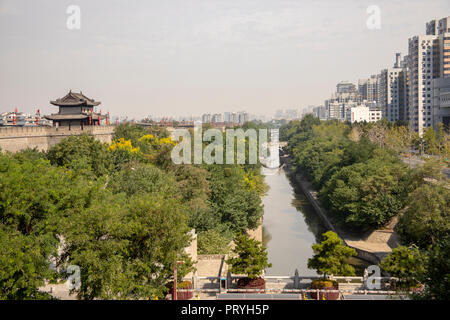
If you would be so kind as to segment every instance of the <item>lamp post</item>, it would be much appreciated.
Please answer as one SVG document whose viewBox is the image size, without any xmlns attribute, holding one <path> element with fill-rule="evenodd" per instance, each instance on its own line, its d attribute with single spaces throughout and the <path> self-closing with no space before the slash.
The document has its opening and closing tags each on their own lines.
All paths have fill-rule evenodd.
<svg viewBox="0 0 450 320">
<path fill-rule="evenodd" d="M 174 268 L 174 285 L 173 296 L 173 300 L 177 300 L 177 266 L 178 264 L 182 264 L 185 262 L 181 261 L 179 261 L 175 263 Z"/>
</svg>

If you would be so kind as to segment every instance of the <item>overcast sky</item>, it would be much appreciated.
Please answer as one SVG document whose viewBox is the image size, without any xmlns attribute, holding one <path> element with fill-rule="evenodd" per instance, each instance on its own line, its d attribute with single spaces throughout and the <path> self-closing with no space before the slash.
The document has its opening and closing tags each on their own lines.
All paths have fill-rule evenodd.
<svg viewBox="0 0 450 320">
<path fill-rule="evenodd" d="M 19 111 L 32 112 L 39 108 L 45 113 L 56 112 L 57 108 L 49 104 L 49 100 L 61 97 L 72 89 L 102 102 L 101 109 L 112 114 L 140 118 L 149 115 L 184 115 L 245 110 L 252 113 L 272 115 L 279 108 L 302 108 L 308 105 L 319 105 L 334 92 L 336 83 L 342 80 L 357 81 L 393 64 L 396 52 L 407 53 L 407 37 L 425 33 L 425 23 L 432 19 L 450 15 L 450 0 L 387 0 L 383 1 L 349 0 L 310 1 L 292 0 L 95 0 L 0 0 L 0 112 L 19 107 Z M 81 30 L 69 30 L 65 24 L 70 15 L 66 13 L 68 5 L 78 5 L 81 10 Z M 369 15 L 366 11 L 369 5 L 378 5 L 381 11 L 381 30 L 369 30 L 366 25 Z"/>
</svg>

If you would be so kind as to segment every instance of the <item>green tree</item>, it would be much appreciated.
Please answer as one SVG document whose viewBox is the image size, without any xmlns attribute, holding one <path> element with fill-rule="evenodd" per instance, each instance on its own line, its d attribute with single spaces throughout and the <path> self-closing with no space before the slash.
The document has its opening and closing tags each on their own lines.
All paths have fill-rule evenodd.
<svg viewBox="0 0 450 320">
<path fill-rule="evenodd" d="M 422 248 L 426 248 L 435 242 L 438 237 L 450 232 L 450 191 L 447 186 L 433 183 L 425 183 L 410 194 L 407 210 L 400 216 L 399 221 L 396 227 L 396 231 L 400 234 L 402 241 L 407 244 L 415 244 Z"/>
<path fill-rule="evenodd" d="M 122 192 L 129 196 L 152 193 L 155 194 L 176 194 L 179 190 L 176 184 L 175 177 L 172 175 L 163 171 L 152 165 L 135 162 L 133 163 L 129 163 L 124 165 L 121 170 L 113 174 L 109 179 L 107 186 L 107 188 L 114 193 L 118 193 Z"/>
<path fill-rule="evenodd" d="M 425 147 L 425 152 L 428 154 L 432 154 L 434 155 L 439 154 L 439 142 L 436 133 L 432 127 L 429 127 L 423 134 L 423 139 Z"/>
<path fill-rule="evenodd" d="M 50 299 L 49 295 L 45 293 L 39 292 L 38 287 L 44 285 L 44 280 L 52 275 L 47 261 L 45 249 L 35 237 L 23 235 L 19 232 L 6 228 L 0 226 L 0 300 L 7 299 L 11 300 L 14 299 Z"/>
<path fill-rule="evenodd" d="M 84 134 L 77 136 L 72 136 L 68 137 L 49 149 L 46 155 L 52 165 L 61 166 L 73 169 L 78 173 L 81 173 L 87 175 L 93 175 L 98 177 L 107 174 L 113 167 L 111 155 L 108 151 L 108 145 L 96 140 L 93 135 Z"/>
<path fill-rule="evenodd" d="M 233 249 L 233 253 L 238 256 L 231 258 L 226 261 L 231 267 L 229 271 L 235 274 L 246 274 L 251 279 L 256 279 L 261 275 L 266 268 L 270 268 L 272 264 L 268 262 L 267 252 L 265 247 L 258 241 L 243 234 L 241 234 L 236 237 L 235 242 L 236 247 Z"/>
<path fill-rule="evenodd" d="M 71 212 L 80 210 L 89 205 L 93 193 L 94 185 L 86 184 L 84 180 L 61 168 L 53 167 L 44 159 L 27 160 L 23 158 L 0 154 L 0 273 L 0 297 L 11 299 L 40 298 L 45 297 L 38 292 L 38 287 L 44 285 L 44 279 L 50 276 L 49 261 L 50 256 L 55 255 L 59 244 L 57 222 Z"/>
<path fill-rule="evenodd" d="M 322 203 L 346 225 L 360 230 L 367 229 L 371 227 L 380 227 L 386 223 L 404 207 L 409 185 L 406 165 L 393 158 L 390 158 L 385 155 L 371 159 L 365 163 L 358 163 L 343 168 L 336 173 L 332 177 L 320 191 L 319 196 Z"/>
<path fill-rule="evenodd" d="M 355 275 L 355 270 L 348 262 L 349 258 L 356 255 L 356 251 L 353 249 L 346 246 L 336 233 L 329 231 L 323 234 L 324 240 L 319 244 L 314 244 L 312 247 L 314 252 L 314 256 L 308 260 L 308 268 L 316 270 L 318 274 L 324 275 L 324 277 L 328 275 L 345 276 L 351 276 Z"/>
<path fill-rule="evenodd" d="M 218 229 L 213 229 L 205 231 L 198 233 L 198 254 L 228 254 L 230 250 L 230 246 L 229 245 L 232 239 L 232 234 L 228 231 L 222 231 Z"/>
<path fill-rule="evenodd" d="M 416 246 L 407 247 L 403 246 L 400 246 L 392 250 L 392 252 L 381 261 L 380 266 L 384 271 L 388 272 L 391 276 L 399 278 L 399 281 L 395 284 L 399 288 L 409 289 L 418 284 L 419 279 L 421 279 L 426 270 L 427 257 L 426 253 L 421 252 Z"/>
<path fill-rule="evenodd" d="M 77 292 L 80 299 L 145 299 L 153 295 L 162 296 L 166 289 L 166 284 L 172 279 L 174 261 L 185 261 L 185 265 L 179 269 L 180 276 L 185 275 L 191 268 L 192 262 L 184 252 L 184 248 L 189 245 L 190 239 L 186 222 L 186 210 L 178 200 L 168 195 L 161 194 L 157 195 L 149 194 L 142 196 L 127 197 L 123 194 L 112 195 L 106 189 L 97 193 L 98 199 L 87 209 L 70 216 L 62 222 L 60 227 L 68 245 L 66 246 L 59 262 L 61 266 L 69 264 L 78 265 L 81 271 L 81 287 Z"/>
<path fill-rule="evenodd" d="M 259 224 L 263 211 L 261 203 L 261 198 L 256 190 L 248 188 L 244 180 L 245 175 L 243 169 L 239 166 L 209 165 L 207 168 L 210 174 L 209 180 L 211 191 L 209 199 L 212 209 L 220 219 L 221 224 L 232 230 L 236 233 L 240 233 L 244 232 L 248 229 L 255 229 Z"/>
<path fill-rule="evenodd" d="M 421 282 L 425 285 L 424 290 L 414 297 L 416 298 L 425 299 L 434 299 L 448 301 L 450 298 L 450 239 L 447 233 L 445 237 L 438 239 L 429 252 L 426 270 Z"/>
</svg>

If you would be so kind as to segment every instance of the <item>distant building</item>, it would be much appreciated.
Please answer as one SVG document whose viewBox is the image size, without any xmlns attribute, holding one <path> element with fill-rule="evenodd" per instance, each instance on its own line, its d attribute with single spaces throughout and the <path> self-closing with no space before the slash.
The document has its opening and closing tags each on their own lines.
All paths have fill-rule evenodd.
<svg viewBox="0 0 450 320">
<path fill-rule="evenodd" d="M 439 109 L 441 104 L 434 105 L 440 97 L 442 86 L 445 87 L 445 80 L 434 82 L 434 79 L 442 79 L 450 77 L 450 17 L 446 17 L 439 20 L 432 20 L 426 24 L 426 35 L 418 35 L 409 39 L 408 56 L 409 100 L 409 123 L 411 128 L 421 134 L 429 127 L 436 127 L 439 119 L 446 117 L 441 112 L 446 110 Z M 437 85 L 439 89 L 433 90 L 433 84 Z"/>
<path fill-rule="evenodd" d="M 364 102 L 363 96 L 360 92 L 356 90 L 356 86 L 354 84 L 347 81 L 343 81 L 338 83 L 336 87 L 337 89 L 336 93 L 333 94 L 330 99 L 327 99 L 324 103 L 328 119 L 346 120 L 346 114 L 348 109 L 356 106 Z"/>
<path fill-rule="evenodd" d="M 328 115 L 328 119 L 343 119 L 344 117 L 344 103 L 338 102 L 339 101 L 326 100 L 325 103 L 325 107 L 327 111 Z"/>
<path fill-rule="evenodd" d="M 339 83 L 338 83 L 336 87 L 337 87 L 337 93 L 351 93 L 356 92 L 356 86 L 352 83 L 348 81 L 343 81 Z"/>
<path fill-rule="evenodd" d="M 211 123 L 211 114 L 203 114 L 202 117 L 202 123 Z"/>
<path fill-rule="evenodd" d="M 380 109 L 372 108 L 368 108 L 370 107 L 363 105 L 358 106 L 349 108 L 346 112 L 346 120 L 352 123 L 357 122 L 375 122 L 381 120 L 382 116 L 382 112 Z"/>
<path fill-rule="evenodd" d="M 279 120 L 290 120 L 299 119 L 300 117 L 299 111 L 296 109 L 285 109 L 287 110 L 278 109 L 275 114 L 274 117 L 274 119 Z M 312 107 L 314 106 L 311 106 L 311 110 L 310 110 L 312 113 Z M 305 114 L 305 110 L 303 110 L 303 114 Z"/>
<path fill-rule="evenodd" d="M 233 112 L 232 112 L 230 116 L 230 122 L 234 124 L 240 123 L 239 122 L 239 115 L 237 113 Z"/>
<path fill-rule="evenodd" d="M 436 127 L 439 122 L 443 123 L 445 128 L 448 130 L 450 129 L 450 77 L 433 79 L 433 121 Z"/>
<path fill-rule="evenodd" d="M 352 107 L 347 110 L 346 115 L 346 120 L 352 123 L 357 122 L 369 122 L 370 117 L 369 114 L 369 108 L 365 106 L 355 106 L 357 107 Z"/>
<path fill-rule="evenodd" d="M 244 112 L 239 112 L 238 115 L 238 123 L 240 124 L 244 124 L 244 123 L 249 121 L 248 113 Z"/>
<path fill-rule="evenodd" d="M 363 100 L 366 100 L 371 102 L 374 101 L 378 103 L 380 99 L 380 84 L 381 76 L 382 75 L 378 74 L 377 75 L 373 75 L 369 78 L 365 79 L 360 79 L 358 82 L 358 91 L 360 95 L 361 95 Z"/>
<path fill-rule="evenodd" d="M 396 53 L 396 61 L 393 68 L 385 69 L 381 71 L 380 94 L 380 107 L 383 113 L 383 117 L 390 121 L 396 121 L 401 120 L 408 121 L 408 99 L 406 99 L 407 90 L 406 79 L 407 70 L 404 63 L 401 60 L 401 53 Z"/>
<path fill-rule="evenodd" d="M 52 104 L 59 107 L 59 111 L 57 114 L 45 115 L 45 118 L 53 121 L 53 126 L 76 126 L 95 125 L 99 125 L 103 119 L 106 119 L 106 116 L 94 112 L 94 107 L 99 105 L 102 103 L 89 98 L 82 94 L 82 92 L 76 93 L 69 91 L 69 93 L 63 97 L 49 102 Z"/>
<path fill-rule="evenodd" d="M 25 126 L 26 122 L 26 117 L 23 113 L 15 111 L 16 112 L 7 112 L 0 114 L 0 126 Z"/>
<path fill-rule="evenodd" d="M 214 114 L 212 117 L 211 121 L 214 123 L 222 123 L 223 121 L 223 119 L 222 114 Z"/>
<path fill-rule="evenodd" d="M 370 108 L 369 106 L 369 122 L 376 122 L 382 119 L 382 111 L 380 109 L 374 108 Z"/>
<path fill-rule="evenodd" d="M 322 120 L 326 120 L 327 118 L 327 112 L 326 108 L 323 106 L 318 106 L 313 108 L 313 114 L 317 117 Z"/>
</svg>

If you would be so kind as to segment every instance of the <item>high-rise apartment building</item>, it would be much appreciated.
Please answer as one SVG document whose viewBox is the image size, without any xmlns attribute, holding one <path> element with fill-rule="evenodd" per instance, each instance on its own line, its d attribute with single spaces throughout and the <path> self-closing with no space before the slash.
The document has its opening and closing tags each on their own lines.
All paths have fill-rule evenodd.
<svg viewBox="0 0 450 320">
<path fill-rule="evenodd" d="M 408 121 L 408 102 L 406 98 L 406 92 L 407 86 L 406 79 L 407 69 L 405 64 L 401 59 L 401 53 L 396 53 L 396 61 L 393 68 L 385 69 L 381 71 L 380 84 L 380 108 L 384 118 L 390 121 L 396 121 L 401 120 Z"/>
<path fill-rule="evenodd" d="M 436 65 L 439 70 L 439 77 L 450 77 L 450 16 L 437 20 L 433 20 L 426 24 L 426 35 L 433 35 L 437 37 L 438 45 L 436 49 L 436 56 L 439 56 L 438 63 L 436 60 Z"/>
<path fill-rule="evenodd" d="M 450 77 L 446 77 L 444 78 L 433 79 L 433 121 L 436 127 L 438 123 L 442 122 L 445 129 L 450 130 Z"/>
<path fill-rule="evenodd" d="M 381 76 L 382 75 L 378 74 L 377 75 L 373 75 L 369 78 L 365 79 L 360 79 L 358 82 L 358 91 L 360 95 L 361 95 L 363 100 L 366 100 L 371 102 L 375 101 L 375 102 L 379 103 L 380 97 L 380 86 Z"/>
<path fill-rule="evenodd" d="M 445 78 L 450 77 L 450 17 L 445 17 L 447 18 L 440 19 L 438 23 L 438 34 L 437 34 L 439 41 L 439 50 L 440 58 L 439 62 L 440 66 L 440 77 Z"/>
<path fill-rule="evenodd" d="M 409 101 L 410 127 L 420 134 L 433 124 L 432 113 L 433 100 L 432 95 L 432 81 L 436 76 L 436 70 L 435 65 L 437 64 L 436 55 L 437 39 L 435 35 L 421 35 L 409 39 L 408 70 L 410 83 L 409 84 Z"/>
<path fill-rule="evenodd" d="M 421 134 L 429 127 L 436 127 L 438 119 L 446 117 L 446 110 L 434 109 L 441 107 L 435 104 L 438 98 L 434 94 L 440 95 L 441 90 L 433 90 L 433 83 L 440 86 L 445 85 L 442 81 L 433 82 L 434 79 L 450 77 L 450 17 L 446 17 L 439 20 L 433 20 L 426 24 L 426 35 L 416 36 L 409 39 L 408 75 L 409 77 L 409 95 L 410 127 Z"/>
</svg>

